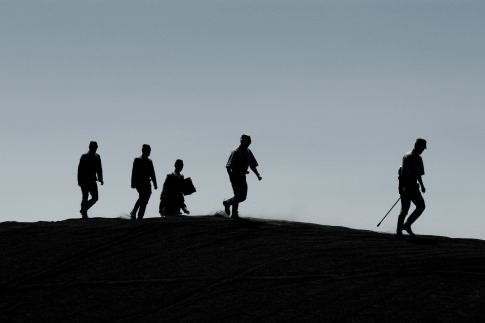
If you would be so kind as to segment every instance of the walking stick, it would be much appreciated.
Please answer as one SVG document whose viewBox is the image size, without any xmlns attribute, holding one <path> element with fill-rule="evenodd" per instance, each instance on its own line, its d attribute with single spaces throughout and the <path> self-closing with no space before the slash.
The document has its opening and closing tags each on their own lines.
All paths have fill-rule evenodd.
<svg viewBox="0 0 485 323">
<path fill-rule="evenodd" d="M 391 208 L 386 214 L 382 220 L 377 224 L 377 227 L 381 226 L 380 225 L 387 216 L 399 201 L 401 198 L 400 196 L 399 198 L 394 204 Z"/>
</svg>

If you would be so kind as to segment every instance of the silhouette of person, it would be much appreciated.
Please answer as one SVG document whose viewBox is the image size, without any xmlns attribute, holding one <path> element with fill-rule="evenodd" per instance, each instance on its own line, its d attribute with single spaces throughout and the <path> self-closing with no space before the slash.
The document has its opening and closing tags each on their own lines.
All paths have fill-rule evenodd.
<svg viewBox="0 0 485 323">
<path fill-rule="evenodd" d="M 78 184 L 81 188 L 82 194 L 81 211 L 82 219 L 88 219 L 87 211 L 98 201 L 98 193 L 97 180 L 103 185 L 103 175 L 100 155 L 96 153 L 98 146 L 95 141 L 91 141 L 89 145 L 89 151 L 81 156 L 78 168 Z M 92 198 L 88 200 L 90 194 Z"/>
<path fill-rule="evenodd" d="M 415 143 L 414 148 L 412 151 L 406 153 L 403 158 L 399 180 L 399 190 L 401 197 L 401 210 L 398 218 L 397 229 L 397 235 L 402 236 L 402 230 L 407 231 L 409 235 L 414 236 L 411 226 L 423 212 L 425 208 L 425 203 L 420 191 L 420 186 L 423 193 L 427 192 L 426 191 L 422 178 L 425 173 L 422 157 L 420 156 L 427 147 L 427 141 L 421 138 L 418 138 Z M 410 208 L 411 202 L 415 204 L 416 208 L 408 217 L 406 223 L 403 223 Z"/>
<path fill-rule="evenodd" d="M 185 204 L 184 193 L 184 176 L 181 172 L 184 166 L 182 159 L 177 159 L 174 166 L 175 170 L 171 173 L 167 174 L 163 187 L 160 198 L 160 208 L 159 206 L 160 215 L 181 215 L 180 209 L 186 214 L 190 214 L 190 213 Z"/>
<path fill-rule="evenodd" d="M 131 183 L 131 187 L 136 189 L 139 193 L 139 197 L 135 204 L 133 209 L 130 214 L 133 220 L 137 219 L 137 211 L 138 213 L 138 220 L 142 220 L 149 200 L 152 192 L 151 187 L 151 180 L 153 183 L 155 191 L 157 188 L 157 184 L 156 177 L 152 160 L 149 158 L 151 151 L 150 145 L 144 144 L 142 147 L 142 155 L 134 159 L 132 171 Z"/>
<path fill-rule="evenodd" d="M 238 219 L 238 207 L 240 203 L 246 200 L 248 189 L 246 178 L 246 174 L 249 174 L 248 169 L 249 167 L 255 173 L 259 180 L 263 180 L 257 170 L 258 164 L 253 154 L 249 148 L 251 141 L 251 137 L 246 134 L 242 134 L 240 141 L 240 145 L 232 151 L 228 160 L 226 167 L 232 185 L 234 196 L 228 200 L 222 201 L 225 208 L 225 212 L 227 215 L 231 215 L 231 211 L 230 207 L 232 206 L 232 218 Z"/>
</svg>

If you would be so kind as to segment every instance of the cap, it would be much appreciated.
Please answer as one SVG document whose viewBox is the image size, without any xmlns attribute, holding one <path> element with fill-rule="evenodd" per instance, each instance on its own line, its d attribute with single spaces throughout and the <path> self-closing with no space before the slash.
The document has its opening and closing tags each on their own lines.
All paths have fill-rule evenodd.
<svg viewBox="0 0 485 323">
<path fill-rule="evenodd" d="M 89 148 L 97 148 L 98 146 L 96 141 L 91 141 L 89 145 Z"/>
</svg>

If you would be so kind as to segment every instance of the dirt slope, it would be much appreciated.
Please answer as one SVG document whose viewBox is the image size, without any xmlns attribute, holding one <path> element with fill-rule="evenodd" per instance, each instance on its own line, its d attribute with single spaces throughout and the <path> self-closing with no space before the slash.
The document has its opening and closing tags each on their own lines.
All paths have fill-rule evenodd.
<svg viewBox="0 0 485 323">
<path fill-rule="evenodd" d="M 141 223 L 120 219 L 70 220 L 52 223 L 0 223 L 0 230 L 0 321 L 78 322 L 120 321 L 124 322 L 221 321 L 398 322 L 485 322 L 485 242 L 480 240 L 452 239 L 442 237 L 420 236 L 416 239 L 398 239 L 394 235 L 309 224 L 255 220 L 238 224 L 230 220 L 213 217 L 150 218 Z"/>
</svg>

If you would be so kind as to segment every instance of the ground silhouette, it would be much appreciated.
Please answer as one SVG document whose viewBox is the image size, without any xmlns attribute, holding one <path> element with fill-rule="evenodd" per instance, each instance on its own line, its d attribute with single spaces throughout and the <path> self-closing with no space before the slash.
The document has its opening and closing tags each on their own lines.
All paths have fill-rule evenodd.
<svg viewBox="0 0 485 323">
<path fill-rule="evenodd" d="M 409 240 L 394 235 L 319 225 L 276 221 L 249 220 L 240 222 L 211 216 L 148 218 L 141 222 L 124 219 L 93 218 L 87 221 L 77 220 L 30 223 L 5 222 L 0 224 L 1 259 L 0 276 L 0 322 L 44 321 L 84 322 L 219 321 L 408 322 L 476 322 L 485 320 L 485 241 L 424 236 Z"/>
</svg>

